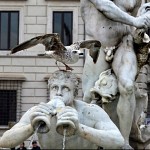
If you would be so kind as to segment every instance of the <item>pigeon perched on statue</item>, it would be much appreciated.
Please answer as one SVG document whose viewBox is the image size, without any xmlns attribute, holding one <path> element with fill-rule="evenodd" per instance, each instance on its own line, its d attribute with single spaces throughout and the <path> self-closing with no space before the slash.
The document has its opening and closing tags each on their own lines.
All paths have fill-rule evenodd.
<svg viewBox="0 0 150 150">
<path fill-rule="evenodd" d="M 89 49 L 91 57 L 93 58 L 93 62 L 96 63 L 98 56 L 99 50 L 101 45 L 99 41 L 95 40 L 88 40 L 76 42 L 72 44 L 69 46 L 64 46 L 60 39 L 60 37 L 58 33 L 54 33 L 50 34 L 46 34 L 42 36 L 38 36 L 24 42 L 11 49 L 11 53 L 9 54 L 13 54 L 19 51 L 30 48 L 38 44 L 43 44 L 45 47 L 45 53 L 41 54 L 38 54 L 38 56 L 48 56 L 54 58 L 56 61 L 56 65 L 58 61 L 64 64 L 66 68 L 66 70 L 73 70 L 72 68 L 67 65 L 68 64 L 72 64 L 76 63 L 79 59 L 79 55 L 83 55 L 82 49 Z"/>
</svg>

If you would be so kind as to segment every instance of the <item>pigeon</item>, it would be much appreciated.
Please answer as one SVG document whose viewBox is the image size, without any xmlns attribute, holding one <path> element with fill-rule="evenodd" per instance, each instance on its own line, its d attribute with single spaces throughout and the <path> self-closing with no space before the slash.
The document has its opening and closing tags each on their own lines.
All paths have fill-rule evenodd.
<svg viewBox="0 0 150 150">
<path fill-rule="evenodd" d="M 58 61 L 64 64 L 66 68 L 66 70 L 73 70 L 72 68 L 67 65 L 68 64 L 72 64 L 76 63 L 79 59 L 79 56 L 84 54 L 83 53 L 82 50 L 85 49 L 89 49 L 90 51 L 90 55 L 93 59 L 93 62 L 96 63 L 98 56 L 99 50 L 101 45 L 99 41 L 95 40 L 87 40 L 79 41 L 74 43 L 69 46 L 64 46 L 60 39 L 60 37 L 58 33 L 50 33 L 52 34 L 47 34 L 40 36 L 35 37 L 22 43 L 11 49 L 10 55 L 11 54 L 13 54 L 19 51 L 30 48 L 38 44 L 43 44 L 45 47 L 45 53 L 41 54 L 38 54 L 38 56 L 46 56 L 54 58 L 56 60 L 56 64 L 58 67 L 57 62 Z"/>
</svg>

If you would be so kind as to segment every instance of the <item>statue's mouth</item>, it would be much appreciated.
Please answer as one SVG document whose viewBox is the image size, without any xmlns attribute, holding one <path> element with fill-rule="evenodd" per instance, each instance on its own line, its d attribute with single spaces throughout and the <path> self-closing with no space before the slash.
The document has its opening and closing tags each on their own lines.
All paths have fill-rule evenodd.
<svg viewBox="0 0 150 150">
<path fill-rule="evenodd" d="M 113 97 L 113 95 L 112 94 L 104 93 L 103 93 L 99 90 L 95 88 L 93 88 L 89 91 L 94 94 L 95 93 L 99 94 L 101 98 L 102 97 L 105 97 L 107 99 L 112 99 Z"/>
<path fill-rule="evenodd" d="M 91 94 L 95 94 L 93 95 L 98 94 L 101 98 L 101 100 L 103 104 L 109 103 L 113 101 L 113 99 L 114 101 L 116 97 L 114 95 L 106 93 L 104 93 L 99 90 L 95 88 L 93 88 L 90 90 Z"/>
</svg>

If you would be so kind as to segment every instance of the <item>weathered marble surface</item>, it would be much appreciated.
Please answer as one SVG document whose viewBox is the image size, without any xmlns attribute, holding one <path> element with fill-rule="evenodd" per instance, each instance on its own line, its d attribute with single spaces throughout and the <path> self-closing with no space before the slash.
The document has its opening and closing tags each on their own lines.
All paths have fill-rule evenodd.
<svg viewBox="0 0 150 150">
<path fill-rule="evenodd" d="M 150 125 L 146 125 L 145 119 L 146 117 L 147 107 L 148 103 L 147 86 L 148 65 L 144 65 L 140 70 L 140 72 L 138 76 L 137 77 L 135 84 L 135 88 L 136 106 L 133 121 L 132 127 L 130 135 L 130 142 L 133 147 L 137 149 L 145 149 L 150 142 Z M 102 101 L 102 106 L 104 110 L 108 113 L 110 117 L 113 121 L 118 127 L 119 129 L 119 123 L 118 116 L 116 111 L 117 109 L 117 104 L 119 99 L 119 93 L 117 85 L 117 80 L 114 74 L 111 69 L 108 69 L 100 74 L 99 79 L 95 82 L 95 86 L 91 89 L 91 95 L 93 95 L 95 93 L 100 95 L 101 97 L 100 99 L 96 99 L 98 100 L 94 102 L 98 105 L 98 101 Z"/>
<path fill-rule="evenodd" d="M 145 33 L 150 26 L 150 12 L 148 8 L 150 7 L 150 3 L 141 6 L 142 0 L 112 0 L 81 0 L 81 12 L 85 25 L 86 39 L 93 39 L 97 40 L 101 42 L 101 46 L 98 60 L 95 65 L 92 60 L 89 54 L 87 54 L 83 72 L 83 80 L 82 84 L 84 96 L 84 101 L 88 102 L 92 102 L 92 97 L 90 93 L 90 90 L 98 79 L 100 74 L 110 68 L 112 68 L 117 78 L 118 83 L 119 95 L 119 100 L 117 104 L 117 113 L 119 121 L 120 130 L 125 140 L 124 148 L 127 149 L 131 148 L 129 142 L 129 137 L 131 130 L 132 124 L 134 117 L 134 113 L 136 109 L 136 101 L 134 85 L 138 70 L 137 58 L 136 54 L 136 50 L 134 46 L 134 40 L 133 36 L 136 29 L 143 29 Z"/>
<path fill-rule="evenodd" d="M 117 149 L 122 147 L 124 143 L 124 140 L 119 130 L 115 124 L 111 120 L 107 114 L 103 109 L 98 106 L 94 104 L 89 104 L 78 100 L 74 100 L 78 92 L 79 78 L 74 74 L 68 71 L 56 71 L 49 80 L 50 96 L 51 100 L 47 103 L 42 103 L 32 108 L 26 112 L 18 123 L 9 130 L 5 132 L 0 140 L 0 147 L 8 148 L 9 147 L 14 147 L 18 145 L 28 138 L 33 134 L 36 129 L 38 133 L 38 138 L 41 148 L 46 149 L 62 149 L 63 143 L 62 145 L 63 139 L 62 132 L 57 133 L 58 130 L 56 129 L 59 121 L 59 125 L 67 124 L 71 122 L 71 124 L 75 131 L 72 135 L 68 129 L 68 126 L 64 126 L 65 129 L 67 129 L 67 134 L 65 146 L 66 149 L 95 149 L 99 146 L 103 147 L 107 149 Z"/>
<path fill-rule="evenodd" d="M 81 0 L 81 11 L 82 17 L 85 23 L 86 40 L 98 40 L 101 44 L 98 55 L 98 59 L 95 63 L 89 54 L 87 54 L 83 73 L 82 84 L 84 96 L 82 101 L 74 100 L 77 93 L 79 80 L 71 72 L 59 71 L 53 74 L 53 78 L 49 80 L 50 92 L 50 97 L 51 101 L 47 103 L 41 103 L 27 111 L 18 123 L 5 133 L 0 140 L 0 147 L 13 147 L 21 143 L 33 134 L 36 129 L 37 129 L 39 141 L 42 148 L 46 149 L 49 148 L 62 148 L 62 144 L 63 138 L 61 129 L 63 129 L 63 123 L 71 125 L 67 129 L 66 148 L 73 148 L 77 149 L 86 148 L 95 149 L 99 146 L 106 148 L 121 148 L 128 149 L 132 147 L 137 148 L 144 148 L 148 147 L 150 128 L 144 124 L 145 114 L 147 107 L 147 92 L 144 87 L 146 86 L 146 80 L 141 80 L 140 74 L 145 74 L 146 69 L 145 65 L 147 62 L 148 56 L 149 38 L 146 33 L 147 30 L 150 26 L 150 2 L 141 6 L 141 0 Z M 106 112 L 98 106 L 94 104 L 89 104 L 92 100 L 92 103 L 102 100 L 102 105 Z M 107 116 L 107 112 L 111 117 Z M 109 119 L 111 118 L 114 122 L 114 123 Z M 53 144 L 57 141 L 57 145 Z"/>
</svg>

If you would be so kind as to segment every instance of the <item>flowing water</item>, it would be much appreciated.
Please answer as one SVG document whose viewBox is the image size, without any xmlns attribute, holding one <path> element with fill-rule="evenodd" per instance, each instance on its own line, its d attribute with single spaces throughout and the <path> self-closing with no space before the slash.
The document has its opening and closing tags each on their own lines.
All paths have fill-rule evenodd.
<svg viewBox="0 0 150 150">
<path fill-rule="evenodd" d="M 40 123 L 39 125 L 36 129 L 34 133 L 31 138 L 30 142 L 28 146 L 28 149 L 30 149 L 30 144 L 31 146 L 32 141 L 36 140 L 36 135 L 38 130 L 41 125 Z M 66 133 L 67 129 L 64 129 L 63 134 L 64 135 L 63 138 L 63 145 L 62 150 L 66 149 L 65 148 L 66 137 Z"/>
<path fill-rule="evenodd" d="M 66 137 L 66 133 L 67 129 L 64 129 L 63 134 L 64 135 L 63 140 L 63 146 L 62 150 L 66 149 L 65 148 Z"/>
<path fill-rule="evenodd" d="M 36 136 L 37 132 L 41 125 L 41 122 L 34 132 L 34 134 L 32 136 L 28 146 L 28 149 L 30 149 L 30 144 L 31 146 L 32 141 L 36 140 Z"/>
</svg>

